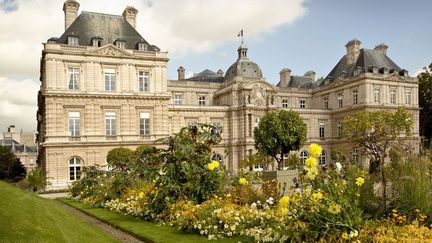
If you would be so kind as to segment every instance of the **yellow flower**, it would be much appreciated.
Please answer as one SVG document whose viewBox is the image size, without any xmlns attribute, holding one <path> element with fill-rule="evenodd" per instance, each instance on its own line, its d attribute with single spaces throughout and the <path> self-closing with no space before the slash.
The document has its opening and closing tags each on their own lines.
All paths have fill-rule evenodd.
<svg viewBox="0 0 432 243">
<path fill-rule="evenodd" d="M 286 208 L 279 208 L 279 212 L 281 216 L 286 216 L 288 213 L 288 209 Z"/>
<path fill-rule="evenodd" d="M 248 183 L 247 179 L 245 178 L 240 178 L 239 180 L 239 184 L 242 185 L 247 185 Z"/>
<path fill-rule="evenodd" d="M 318 163 L 317 159 L 314 157 L 309 157 L 305 160 L 305 164 L 307 168 L 310 168 L 317 167 Z"/>
<path fill-rule="evenodd" d="M 140 192 L 139 195 L 140 198 L 143 198 L 144 197 L 144 193 L 142 192 Z"/>
<path fill-rule="evenodd" d="M 316 158 L 320 156 L 322 152 L 322 147 L 320 145 L 313 143 L 311 144 L 310 144 L 308 149 L 309 155 Z"/>
<path fill-rule="evenodd" d="M 349 238 L 349 236 L 347 232 L 343 232 L 342 234 L 342 238 L 348 240 Z"/>
<path fill-rule="evenodd" d="M 212 162 L 207 164 L 207 168 L 212 171 L 217 168 L 219 167 L 219 162 L 215 160 L 213 161 Z"/>
<path fill-rule="evenodd" d="M 318 174 L 318 169 L 317 167 L 313 167 L 308 169 L 307 170 L 306 177 L 311 180 L 314 180 L 315 178 Z"/>
<path fill-rule="evenodd" d="M 360 177 L 359 176 L 356 180 L 356 184 L 359 186 L 362 186 L 363 185 L 365 181 L 364 178 Z"/>
<path fill-rule="evenodd" d="M 281 207 L 287 207 L 290 201 L 290 197 L 288 196 L 284 196 L 279 200 L 279 204 L 277 204 Z"/>
<path fill-rule="evenodd" d="M 318 193 L 313 193 L 312 196 L 313 198 L 319 201 L 320 200 L 323 198 L 323 194 L 320 192 L 316 192 Z"/>
<path fill-rule="evenodd" d="M 337 204 L 331 204 L 329 207 L 328 211 L 333 214 L 339 214 L 341 210 L 341 207 Z"/>
</svg>

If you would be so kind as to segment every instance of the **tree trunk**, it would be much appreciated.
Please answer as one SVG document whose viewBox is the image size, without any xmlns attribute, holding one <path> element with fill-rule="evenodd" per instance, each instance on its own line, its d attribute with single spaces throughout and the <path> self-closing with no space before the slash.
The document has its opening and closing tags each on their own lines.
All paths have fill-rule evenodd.
<svg viewBox="0 0 432 243">
<path fill-rule="evenodd" d="M 385 159 L 384 155 L 381 159 L 380 157 L 380 166 L 382 181 L 382 185 L 383 187 L 382 192 L 383 202 L 385 209 L 387 206 L 387 180 L 385 175 L 385 171 L 384 166 Z"/>
</svg>

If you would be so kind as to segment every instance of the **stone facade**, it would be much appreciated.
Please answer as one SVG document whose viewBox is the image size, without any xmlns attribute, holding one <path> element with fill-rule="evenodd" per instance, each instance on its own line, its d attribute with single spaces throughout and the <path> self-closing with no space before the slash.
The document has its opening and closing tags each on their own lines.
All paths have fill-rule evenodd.
<svg viewBox="0 0 432 243">
<path fill-rule="evenodd" d="M 408 141 L 414 149 L 418 148 L 419 135 L 418 106 L 418 84 L 415 78 L 410 77 L 387 57 L 387 46 L 383 45 L 373 50 L 360 49 L 360 41 L 354 40 L 347 43 L 347 53 L 324 80 L 315 80 L 315 74 L 312 70 L 301 76 L 293 76 L 288 68 L 282 69 L 280 82 L 275 86 L 266 81 L 259 66 L 247 58 L 247 48 L 242 44 L 238 50 L 238 58 L 226 72 L 206 70 L 190 78 L 185 78 L 185 68 L 179 67 L 179 80 L 167 80 L 168 54 L 147 43 L 134 29 L 137 10 L 129 7 L 119 16 L 83 12 L 78 16 L 74 11 L 78 11 L 79 4 L 74 1 L 67 0 L 64 7 L 66 15 L 66 31 L 60 38 L 51 38 L 44 45 L 41 64 L 41 86 L 38 103 L 38 141 L 40 145 L 38 159 L 51 181 L 51 189 L 63 188 L 79 177 L 82 166 L 96 165 L 106 165 L 106 156 L 109 150 L 121 146 L 133 149 L 142 144 L 152 145 L 156 139 L 166 137 L 191 123 L 218 123 L 224 127 L 222 144 L 214 148 L 215 155 L 221 158 L 226 167 L 235 172 L 239 167 L 239 162 L 247 155 L 255 152 L 253 134 L 253 129 L 267 112 L 280 109 L 291 109 L 299 113 L 305 120 L 308 126 L 308 138 L 306 146 L 313 142 L 323 145 L 325 154 L 321 159 L 323 163 L 329 163 L 331 152 L 337 150 L 352 153 L 350 145 L 339 136 L 339 122 L 349 115 L 365 109 L 394 109 L 403 105 L 412 113 L 414 121 L 414 140 Z M 124 31 L 94 30 L 94 24 L 87 21 L 111 21 Z M 353 155 L 357 160 L 366 162 L 366 158 L 354 151 Z M 114 36 L 126 32 L 131 33 L 126 36 Z"/>
</svg>

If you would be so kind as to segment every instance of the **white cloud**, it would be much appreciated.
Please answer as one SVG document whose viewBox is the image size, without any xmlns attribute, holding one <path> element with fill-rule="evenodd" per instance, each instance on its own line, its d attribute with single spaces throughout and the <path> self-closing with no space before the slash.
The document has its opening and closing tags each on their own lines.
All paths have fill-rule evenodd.
<svg viewBox="0 0 432 243">
<path fill-rule="evenodd" d="M 217 46 L 230 41 L 238 41 L 237 33 L 243 28 L 246 39 L 259 39 L 275 30 L 279 26 L 292 23 L 306 13 L 305 0 L 216 0 L 183 0 L 179 1 L 165 0 L 131 0 L 127 1 L 83 0 L 77 0 L 80 4 L 80 11 L 89 11 L 121 15 L 126 5 L 135 6 L 139 11 L 137 21 L 138 31 L 152 44 L 159 46 L 162 50 L 170 52 L 170 58 L 191 53 L 202 53 L 213 50 Z M 0 37 L 0 52 L 3 56 L 0 60 L 0 75 L 2 80 L 0 93 L 8 95 L 0 97 L 0 127 L 12 122 L 18 125 L 23 125 L 34 131 L 35 127 L 27 127 L 34 122 L 37 89 L 34 85 L 39 75 L 39 67 L 43 43 L 51 37 L 59 37 L 64 31 L 64 14 L 62 10 L 64 1 L 54 0 L 7 0 L 0 2 Z M 34 77 L 34 84 L 29 80 L 18 81 L 7 77 L 12 76 Z M 8 88 L 16 92 L 27 92 L 19 100 L 16 95 L 10 95 Z M 5 118 L 13 119 L 5 122 Z"/>
<path fill-rule="evenodd" d="M 16 80 L 4 77 L 0 77 L 0 130 L 4 130 L 9 125 L 15 125 L 19 129 L 23 129 L 27 131 L 32 131 L 36 130 L 36 121 L 37 99 L 37 94 L 39 87 L 37 83 L 29 79 L 21 80 Z"/>
<path fill-rule="evenodd" d="M 228 41 L 236 41 L 239 30 L 244 28 L 245 38 L 258 38 L 273 31 L 279 26 L 292 23 L 307 12 L 303 0 L 204 0 L 200 1 L 192 0 L 173 1 L 169 0 L 161 0 L 145 1 L 141 0 L 117 1 L 91 0 L 80 0 L 80 11 L 88 11 L 108 13 L 120 15 L 127 4 L 134 6 L 139 10 L 137 22 L 137 27 L 141 34 L 150 42 L 173 54 L 180 55 L 192 52 L 199 53 L 210 51 L 219 45 Z M 58 37 L 64 32 L 64 17 L 62 9 L 63 1 L 53 0 L 17 0 L 12 3 L 18 8 L 14 11 L 0 11 L 0 29 L 5 30 L 0 33 L 0 52 L 4 58 L 0 62 L 0 74 L 6 74 L 37 75 L 39 68 L 39 60 L 41 55 L 42 43 L 51 37 Z"/>
</svg>

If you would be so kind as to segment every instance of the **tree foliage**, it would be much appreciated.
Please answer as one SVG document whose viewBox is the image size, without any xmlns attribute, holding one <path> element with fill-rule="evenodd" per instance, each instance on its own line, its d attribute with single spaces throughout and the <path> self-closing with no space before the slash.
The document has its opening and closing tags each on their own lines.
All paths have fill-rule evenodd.
<svg viewBox="0 0 432 243">
<path fill-rule="evenodd" d="M 6 148 L 1 146 L 0 147 L 0 179 L 20 179 L 25 177 L 26 175 L 26 170 L 24 166 L 22 164 L 19 158 L 18 158 Z"/>
<path fill-rule="evenodd" d="M 372 173 L 380 172 L 381 180 L 383 189 L 382 192 L 384 203 L 386 206 L 387 192 L 386 194 L 387 183 L 384 163 L 388 155 L 390 149 L 399 142 L 399 137 L 403 134 L 408 137 L 411 133 L 412 125 L 412 119 L 410 114 L 403 108 L 399 108 L 396 112 L 392 112 L 385 110 L 376 111 L 374 112 L 365 110 L 357 113 L 352 116 L 348 116 L 342 123 L 343 130 L 342 133 L 348 140 L 354 143 L 354 146 L 363 149 L 364 153 L 371 158 L 369 165 Z"/>
<path fill-rule="evenodd" d="M 425 68 L 423 72 L 418 75 L 419 87 L 419 105 L 422 109 L 420 111 L 420 134 L 426 138 L 431 139 L 432 137 L 432 72 L 431 74 L 432 66 L 432 62 L 429 66 L 429 69 Z"/>
<path fill-rule="evenodd" d="M 291 151 L 300 149 L 306 141 L 307 126 L 299 114 L 293 111 L 280 110 L 275 112 L 270 112 L 263 116 L 258 127 L 254 130 L 255 146 L 259 152 L 266 154 L 276 160 L 278 164 L 278 170 L 283 168 L 284 157 Z"/>
<path fill-rule="evenodd" d="M 130 166 L 134 161 L 134 154 L 132 150 L 128 148 L 120 147 L 121 148 L 116 148 L 109 151 L 107 155 L 107 162 L 108 166 L 114 170 L 121 172 L 126 172 L 130 167 Z"/>
</svg>

